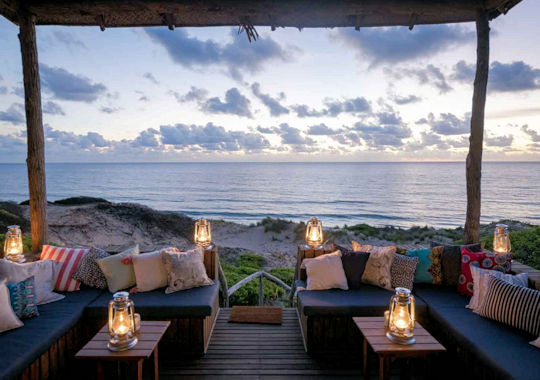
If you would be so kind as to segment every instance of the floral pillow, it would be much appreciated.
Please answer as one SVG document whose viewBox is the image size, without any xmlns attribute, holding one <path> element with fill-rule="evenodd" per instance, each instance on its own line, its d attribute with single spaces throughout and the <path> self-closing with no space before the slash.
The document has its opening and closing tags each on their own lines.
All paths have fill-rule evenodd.
<svg viewBox="0 0 540 380">
<path fill-rule="evenodd" d="M 165 293 L 168 294 L 178 291 L 208 285 L 212 285 L 213 281 L 208 276 L 203 261 L 203 253 L 201 248 L 197 248 L 184 252 L 163 251 L 161 254 L 164 265 L 167 272 L 168 287 L 166 288 Z"/>
<path fill-rule="evenodd" d="M 511 254 L 496 254 L 484 251 L 482 252 L 474 252 L 470 249 L 466 247 L 461 247 L 461 273 L 459 277 L 458 291 L 460 294 L 472 297 L 473 295 L 473 278 L 471 268 L 473 266 L 483 269 L 505 271 L 504 268 L 509 268 L 509 264 L 506 263 L 511 261 Z"/>
</svg>

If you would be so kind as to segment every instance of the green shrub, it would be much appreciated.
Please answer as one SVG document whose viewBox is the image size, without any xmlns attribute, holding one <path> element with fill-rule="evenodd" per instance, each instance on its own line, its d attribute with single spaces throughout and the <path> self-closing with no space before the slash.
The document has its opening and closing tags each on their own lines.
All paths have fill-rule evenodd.
<svg viewBox="0 0 540 380">
<path fill-rule="evenodd" d="M 346 229 L 353 232 L 357 233 L 361 233 L 367 237 L 368 236 L 374 236 L 378 235 L 379 229 L 377 228 L 364 223 L 360 224 L 359 224 L 351 226 L 345 226 Z"/>
<path fill-rule="evenodd" d="M 95 203 L 110 203 L 110 202 L 102 198 L 89 197 L 85 196 L 80 196 L 76 197 L 72 197 L 64 199 L 57 200 L 53 202 L 54 204 L 63 205 L 81 205 Z"/>
<path fill-rule="evenodd" d="M 278 234 L 284 231 L 292 222 L 278 218 L 279 219 L 275 219 L 270 217 L 267 217 L 263 219 L 257 225 L 261 226 L 265 226 L 264 227 L 265 232 L 271 232 L 278 233 Z"/>
</svg>

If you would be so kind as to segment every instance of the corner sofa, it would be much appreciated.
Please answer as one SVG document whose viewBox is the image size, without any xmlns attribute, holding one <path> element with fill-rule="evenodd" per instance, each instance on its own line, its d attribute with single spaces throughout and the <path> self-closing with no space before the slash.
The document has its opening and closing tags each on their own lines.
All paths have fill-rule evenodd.
<svg viewBox="0 0 540 380">
<path fill-rule="evenodd" d="M 73 364 L 73 357 L 106 322 L 109 302 L 112 298 L 112 294 L 106 290 L 83 287 L 79 291 L 63 293 L 66 297 L 59 301 L 39 306 L 39 317 L 24 320 L 24 326 L 0 334 L 0 346 L 2 350 L 0 358 L 0 379 L 39 379 L 56 378 L 68 373 Z M 206 250 L 204 262 L 208 276 L 215 281 L 213 285 L 185 290 L 165 295 L 164 289 L 129 295 L 134 301 L 136 312 L 140 314 L 142 320 L 170 320 L 171 324 L 160 345 L 164 347 L 163 354 L 186 355 L 199 356 L 205 354 L 219 309 L 219 290 L 216 251 Z"/>
<path fill-rule="evenodd" d="M 447 368 L 440 372 L 440 378 L 511 379 L 536 380 L 540 379 L 540 350 L 528 343 L 537 338 L 497 322 L 481 317 L 465 307 L 470 299 L 459 294 L 455 287 L 426 284 L 415 284 L 413 290 L 416 301 L 416 313 L 418 321 L 440 341 L 448 349 L 448 360 L 444 361 Z M 384 311 L 388 309 L 390 297 L 393 292 L 371 285 L 361 284 L 358 289 L 346 290 L 335 289 L 318 291 L 301 290 L 297 292 L 297 308 L 305 347 L 310 355 L 324 355 L 346 351 L 362 351 L 362 337 L 351 317 L 368 316 L 382 316 Z M 306 287 L 306 272 L 300 269 L 303 256 L 298 255 L 296 288 Z M 540 288 L 540 282 L 531 281 L 531 275 L 537 276 L 540 272 L 517 263 L 516 267 L 529 272 L 530 287 Z M 316 256 L 327 252 L 320 251 Z"/>
</svg>

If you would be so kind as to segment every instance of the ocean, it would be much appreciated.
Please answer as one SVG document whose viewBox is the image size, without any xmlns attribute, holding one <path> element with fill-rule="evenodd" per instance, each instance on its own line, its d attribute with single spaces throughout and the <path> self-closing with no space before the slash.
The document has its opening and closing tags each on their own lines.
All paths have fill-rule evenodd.
<svg viewBox="0 0 540 380">
<path fill-rule="evenodd" d="M 304 222 L 312 216 L 318 216 L 326 226 L 339 226 L 365 223 L 377 226 L 391 225 L 405 227 L 416 225 L 440 227 L 456 227 L 464 224 L 466 209 L 465 163 L 438 163 L 121 163 L 51 163 L 46 165 L 48 197 L 50 201 L 79 195 L 99 197 L 115 202 L 136 202 L 156 209 L 184 213 L 195 218 L 221 219 L 246 224 L 255 223 L 265 217 L 281 218 Z M 483 164 L 482 191 L 482 224 L 502 219 L 511 219 L 540 224 L 540 162 L 505 163 L 488 162 Z M 0 200 L 22 201 L 28 198 L 27 172 L 25 164 L 0 164 Z"/>
</svg>

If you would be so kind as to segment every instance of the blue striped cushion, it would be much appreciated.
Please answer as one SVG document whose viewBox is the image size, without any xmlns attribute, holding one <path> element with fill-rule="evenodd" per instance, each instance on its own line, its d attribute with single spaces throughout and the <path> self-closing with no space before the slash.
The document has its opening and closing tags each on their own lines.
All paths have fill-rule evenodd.
<svg viewBox="0 0 540 380">
<path fill-rule="evenodd" d="M 478 310 L 479 315 L 498 321 L 527 332 L 535 336 L 540 336 L 540 291 L 512 284 L 490 275 L 486 295 L 482 304 Z"/>
<path fill-rule="evenodd" d="M 18 283 L 12 284 L 7 284 L 10 295 L 10 302 L 13 310 L 17 316 L 21 319 L 29 318 L 39 316 L 36 299 L 34 276 L 32 276 Z"/>
</svg>

